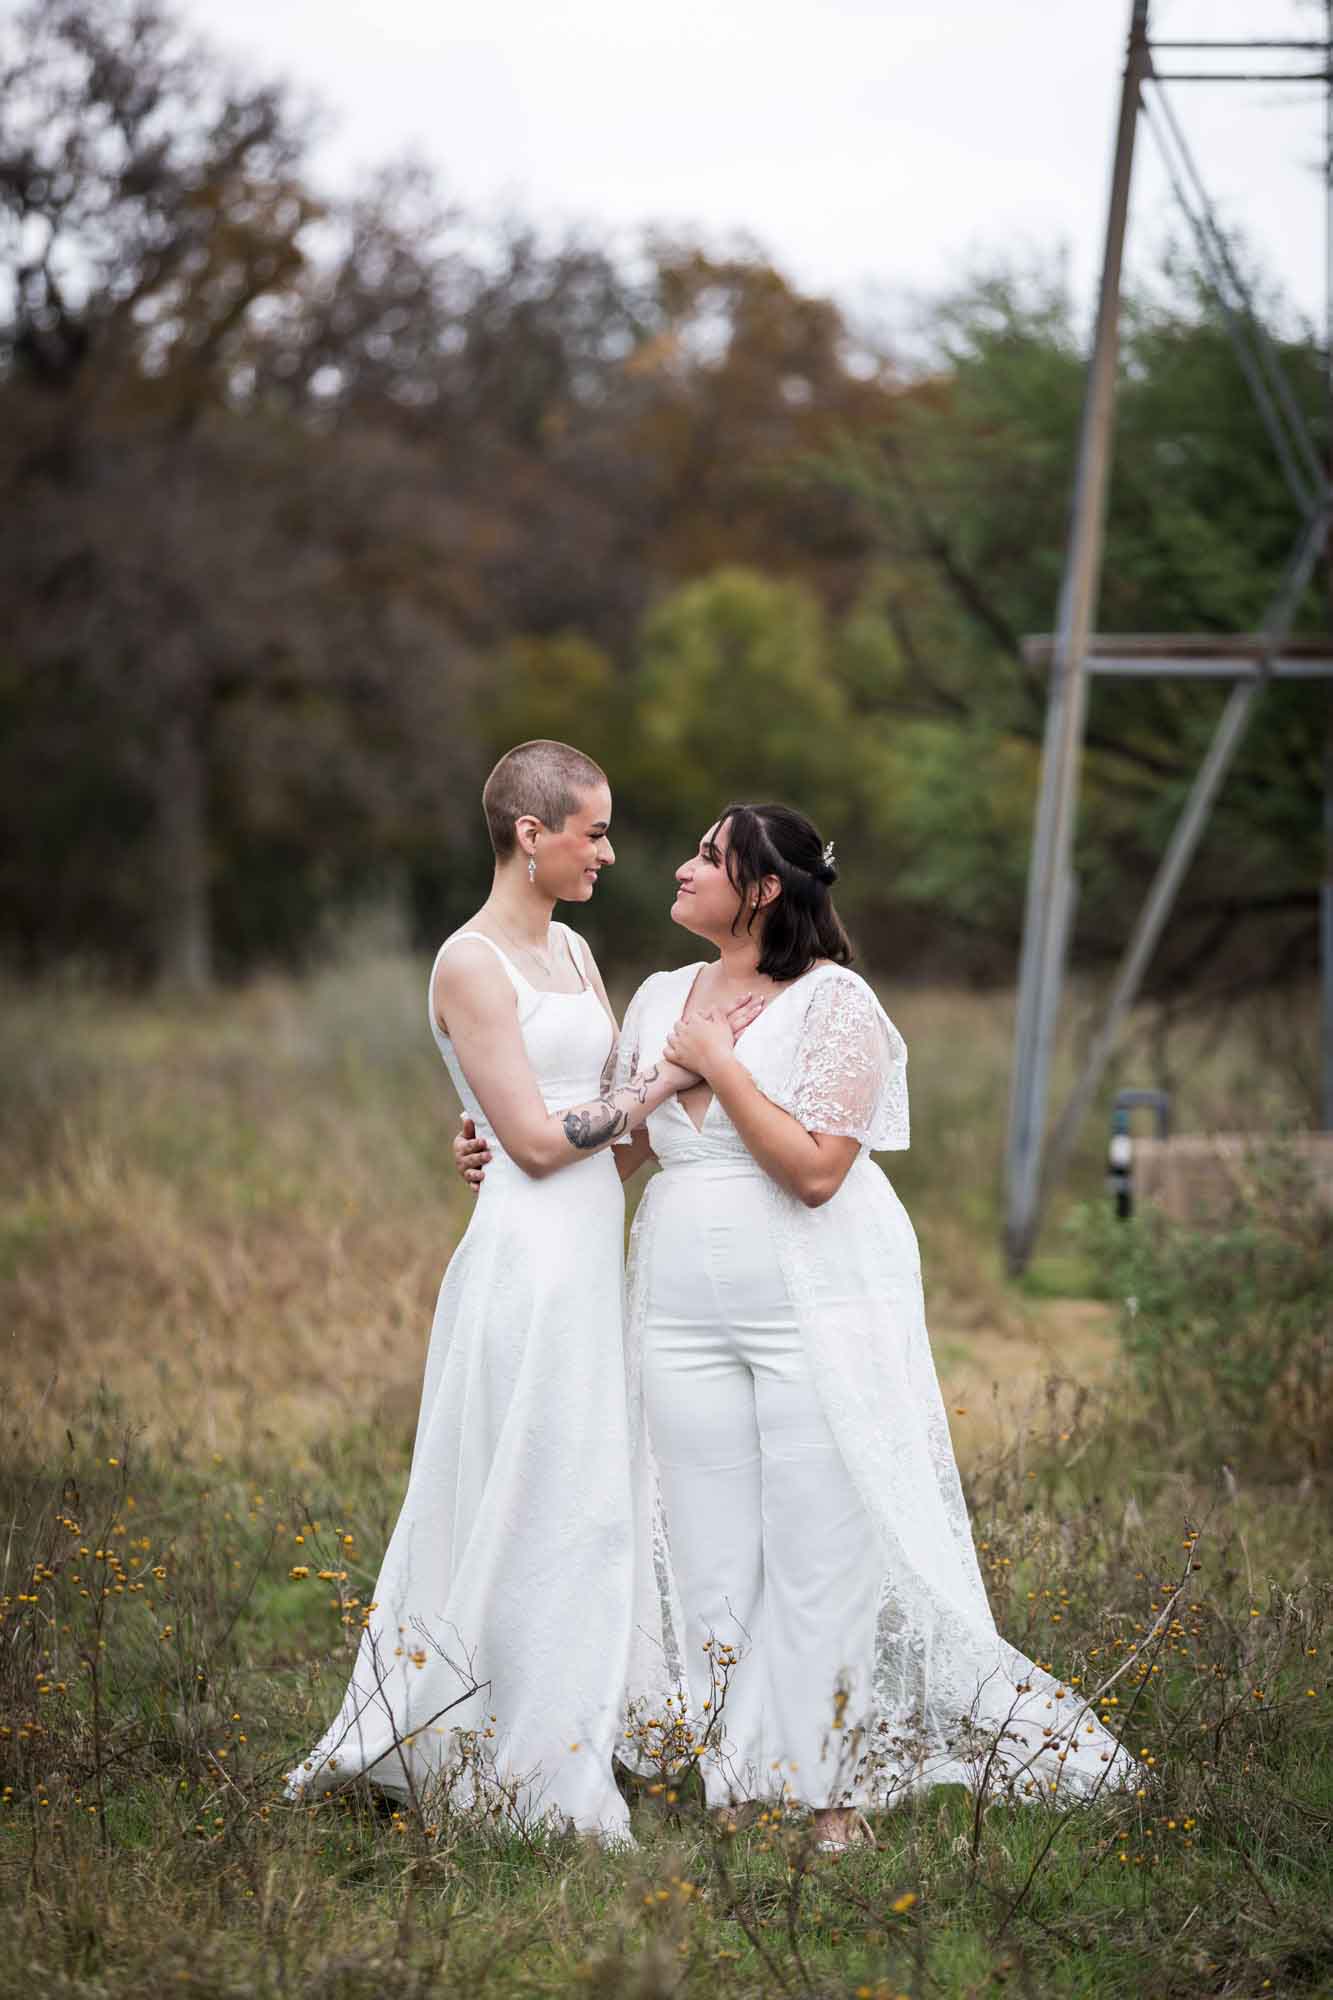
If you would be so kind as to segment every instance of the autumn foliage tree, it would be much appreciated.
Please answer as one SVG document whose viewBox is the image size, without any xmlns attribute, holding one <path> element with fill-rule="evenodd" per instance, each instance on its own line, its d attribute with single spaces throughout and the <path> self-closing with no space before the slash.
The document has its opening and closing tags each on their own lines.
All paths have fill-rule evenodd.
<svg viewBox="0 0 1333 2000">
<path fill-rule="evenodd" d="M 304 134 L 279 91 L 225 84 L 163 11 L 128 0 L 52 0 L 19 17 L 0 95 L 0 181 L 11 286 L 4 350 L 2 469 L 15 528 L 1 554 L 6 606 L 4 698 L 20 765 L 6 786 L 9 922 L 30 958 L 73 947 L 196 986 L 209 978 L 219 938 L 234 963 L 273 945 L 279 933 L 254 922 L 282 873 L 292 942 L 305 939 L 318 901 L 374 872 L 394 846 L 405 804 L 394 752 L 450 718 L 464 654 L 440 579 L 451 523 L 429 508 L 385 435 L 349 447 L 256 401 L 251 353 L 259 327 L 287 313 L 308 265 L 307 232 L 321 211 L 300 180 Z"/>
<path fill-rule="evenodd" d="M 627 962 L 662 956 L 665 876 L 727 796 L 787 794 L 839 841 L 843 908 L 878 963 L 995 979 L 1011 975 L 1046 688 L 1020 643 L 1053 618 L 1083 373 L 1082 345 L 1064 288 L 1044 278 L 984 278 L 937 304 L 932 355 L 905 377 L 825 299 L 807 296 L 757 251 L 648 234 L 625 256 L 584 234 L 552 240 L 519 220 L 483 228 L 420 163 L 387 165 L 335 202 L 312 181 L 306 122 L 287 92 L 228 71 L 156 0 L 36 0 L 0 31 L 0 604 L 0 922 L 10 963 L 31 970 L 61 959 L 189 984 L 316 952 L 360 902 L 392 902 L 424 942 L 467 913 L 488 868 L 475 794 L 488 763 L 517 737 L 571 736 L 609 766 L 617 791 L 615 888 L 588 920 Z M 1102 615 L 1109 626 L 1231 630 L 1258 617 L 1292 524 L 1214 314 L 1189 283 L 1130 318 Z M 1322 711 L 1317 697 L 1284 687 L 1267 700 L 1195 872 L 1159 976 L 1181 985 L 1212 964 L 1268 978 L 1311 959 Z M 1116 950 L 1211 717 L 1208 691 L 1148 686 L 1096 697 L 1091 713 L 1078 949 L 1091 958 Z M 1292 340 L 1287 357 L 1314 412 L 1321 364 L 1313 342 Z"/>
</svg>

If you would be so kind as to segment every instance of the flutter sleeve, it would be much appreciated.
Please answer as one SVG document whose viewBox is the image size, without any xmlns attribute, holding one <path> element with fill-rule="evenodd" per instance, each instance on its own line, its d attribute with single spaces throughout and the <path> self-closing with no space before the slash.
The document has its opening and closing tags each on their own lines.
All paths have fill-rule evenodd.
<svg viewBox="0 0 1333 2000">
<path fill-rule="evenodd" d="M 782 1105 L 811 1133 L 852 1137 L 872 1151 L 906 1150 L 910 1144 L 906 1045 L 866 983 L 853 973 L 835 973 L 820 980 L 808 1004 L 788 1084 L 781 1095 Z"/>
</svg>

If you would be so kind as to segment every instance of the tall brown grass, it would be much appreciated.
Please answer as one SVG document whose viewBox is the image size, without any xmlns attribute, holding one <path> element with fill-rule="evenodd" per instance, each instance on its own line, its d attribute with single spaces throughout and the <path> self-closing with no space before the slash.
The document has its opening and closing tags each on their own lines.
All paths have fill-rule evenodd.
<svg viewBox="0 0 1333 2000">
<path fill-rule="evenodd" d="M 455 1100 L 425 1025 L 425 965 L 405 955 L 363 955 L 302 982 L 273 978 L 189 1004 L 121 997 L 78 986 L 8 991 L 0 1018 L 0 1296 L 8 1342 L 6 1379 L 53 1436 L 101 1385 L 154 1433 L 195 1454 L 229 1448 L 238 1438 L 309 1439 L 354 1418 L 402 1432 L 411 1425 L 435 1287 L 468 1214 L 469 1197 L 451 1170 Z M 1052 1355 L 1095 1374 L 1112 1350 L 1102 1307 L 1046 1300 L 1007 1283 L 1000 1258 L 998 1181 L 1012 1013 L 1007 996 L 885 986 L 883 995 L 909 1042 L 914 1147 L 886 1162 L 921 1234 L 931 1320 L 942 1371 L 970 1384 L 1001 1374 L 1023 1391 L 1037 1385 Z M 1178 1122 L 1207 1129 L 1300 1120 L 1302 1077 L 1274 1070 L 1274 1042 L 1262 1017 L 1176 1027 L 1165 1058 L 1178 1083 Z M 1151 1081 L 1164 1059 L 1147 1048 L 1157 1023 L 1145 1020 L 1121 1067 L 1129 1081 Z M 1090 1124 L 1071 1189 L 1096 1193 L 1102 1134 Z M 1057 1211 L 1045 1243 L 1057 1270 L 1063 1240 Z"/>
</svg>

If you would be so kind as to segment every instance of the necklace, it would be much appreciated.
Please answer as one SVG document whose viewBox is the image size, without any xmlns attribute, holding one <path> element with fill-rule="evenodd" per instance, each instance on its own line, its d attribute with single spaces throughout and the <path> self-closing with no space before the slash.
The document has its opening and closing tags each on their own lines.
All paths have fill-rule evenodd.
<svg viewBox="0 0 1333 2000">
<path fill-rule="evenodd" d="M 530 957 L 543 971 L 548 979 L 553 976 L 553 967 L 548 956 L 545 958 L 533 947 L 523 944 L 512 936 L 496 917 L 496 923 L 505 939 L 517 950 Z"/>
</svg>

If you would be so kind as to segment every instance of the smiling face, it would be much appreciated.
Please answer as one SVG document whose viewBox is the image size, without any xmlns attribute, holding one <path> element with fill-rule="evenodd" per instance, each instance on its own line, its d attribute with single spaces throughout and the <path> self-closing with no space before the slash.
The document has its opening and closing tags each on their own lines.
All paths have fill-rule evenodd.
<svg viewBox="0 0 1333 2000">
<path fill-rule="evenodd" d="M 553 831 L 534 818 L 525 816 L 516 823 L 519 858 L 525 868 L 529 854 L 537 861 L 536 885 L 543 894 L 559 901 L 588 901 L 593 894 L 601 867 L 613 865 L 616 858 L 608 834 L 612 811 L 612 797 L 609 788 L 604 784 L 578 792 L 576 804 L 559 831 Z"/>
<path fill-rule="evenodd" d="M 694 855 L 676 869 L 677 894 L 670 911 L 672 921 L 698 935 L 716 942 L 745 927 L 735 922 L 742 908 L 741 898 L 726 872 L 727 822 L 717 822 L 704 834 Z"/>
</svg>

